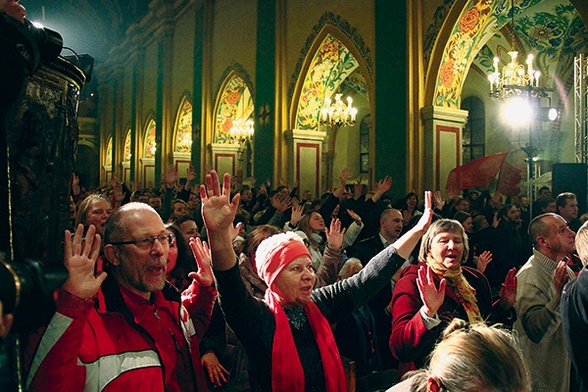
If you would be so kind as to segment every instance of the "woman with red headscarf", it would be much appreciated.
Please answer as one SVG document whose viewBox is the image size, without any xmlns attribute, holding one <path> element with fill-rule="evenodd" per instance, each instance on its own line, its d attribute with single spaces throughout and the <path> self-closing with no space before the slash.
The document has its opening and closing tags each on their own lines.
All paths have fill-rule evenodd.
<svg viewBox="0 0 588 392">
<path fill-rule="evenodd" d="M 363 305 L 386 284 L 408 256 L 430 223 L 432 214 L 430 191 L 426 196 L 426 206 L 424 216 L 415 227 L 372 259 L 361 272 L 348 279 L 313 290 L 315 276 L 310 255 L 306 247 L 299 237 L 291 233 L 278 234 L 263 241 L 256 252 L 256 265 L 259 275 L 268 285 L 264 300 L 259 300 L 249 294 L 240 276 L 237 260 L 231 245 L 230 227 L 239 204 L 239 194 L 230 200 L 230 176 L 225 174 L 222 189 L 216 172 L 212 171 L 206 178 L 206 185 L 201 185 L 202 211 L 211 247 L 209 254 L 207 247 L 197 239 L 190 242 L 196 257 L 202 260 L 211 256 L 222 307 L 229 325 L 244 346 L 250 360 L 250 382 L 253 391 L 348 391 L 340 357 L 330 325 Z"/>
</svg>

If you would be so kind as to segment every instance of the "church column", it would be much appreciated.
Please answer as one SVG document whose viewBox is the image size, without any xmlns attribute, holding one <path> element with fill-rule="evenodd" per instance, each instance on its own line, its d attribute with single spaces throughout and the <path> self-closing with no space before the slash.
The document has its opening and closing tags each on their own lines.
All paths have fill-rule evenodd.
<svg viewBox="0 0 588 392">
<path fill-rule="evenodd" d="M 172 80 L 171 75 L 173 68 L 173 34 L 174 30 L 173 13 L 173 9 L 167 2 L 161 1 L 159 12 L 157 16 L 161 23 L 156 33 L 158 40 L 157 88 L 156 97 L 156 142 L 157 149 L 155 155 L 155 169 L 154 186 L 157 187 L 162 178 L 162 174 L 169 163 L 167 158 L 170 153 L 171 135 L 173 132 L 173 110 L 171 106 Z"/>
<path fill-rule="evenodd" d="M 214 101 L 212 94 L 212 32 L 214 25 L 214 0 L 206 0 L 202 6 L 195 11 L 193 64 L 193 88 L 192 97 L 193 111 L 192 120 L 193 138 L 191 160 L 196 174 L 200 174 L 210 161 L 206 162 L 205 143 L 210 143 L 214 141 L 213 118 L 212 108 Z"/>
<path fill-rule="evenodd" d="M 468 112 L 463 110 L 436 106 L 431 106 L 421 109 L 421 116 L 424 126 L 425 154 L 424 171 L 425 175 L 424 180 L 425 189 L 430 190 L 440 190 L 444 193 L 448 174 L 454 168 L 461 164 L 462 156 L 462 132 L 467 120 Z"/>
<path fill-rule="evenodd" d="M 276 120 L 276 76 L 277 70 L 276 65 L 276 0 L 257 1 L 257 13 L 256 70 L 255 107 L 257 115 L 255 119 L 254 154 L 254 175 L 260 184 L 268 178 L 274 180 L 276 162 L 280 154 L 280 147 L 282 140 L 276 140 L 275 134 Z"/>
<path fill-rule="evenodd" d="M 139 166 L 138 157 L 142 155 L 139 152 L 140 146 L 138 142 L 138 136 L 142 130 L 144 118 L 143 112 L 144 86 L 144 75 L 145 47 L 141 45 L 137 42 L 138 47 L 132 53 L 133 69 L 131 107 L 132 114 L 131 137 L 131 155 L 130 162 L 123 164 L 123 175 L 121 179 L 126 180 L 129 184 L 137 179 L 142 177 L 135 172 Z M 136 40 L 138 41 L 139 37 L 139 31 L 133 30 L 136 35 Z M 125 170 L 128 170 L 128 175 L 125 177 Z M 122 147 L 124 148 L 124 138 Z M 127 163 L 130 166 L 126 168 Z M 122 132 L 126 132 L 125 128 Z"/>
<path fill-rule="evenodd" d="M 375 5 L 375 58 L 375 115 L 373 136 L 370 151 L 376 152 L 371 160 L 374 168 L 370 174 L 370 182 L 373 184 L 387 175 L 393 176 L 394 185 L 390 192 L 397 198 L 403 196 L 407 182 L 407 118 L 410 114 L 407 105 L 407 48 L 406 44 L 407 26 L 407 6 L 405 1 L 376 0 Z"/>
</svg>

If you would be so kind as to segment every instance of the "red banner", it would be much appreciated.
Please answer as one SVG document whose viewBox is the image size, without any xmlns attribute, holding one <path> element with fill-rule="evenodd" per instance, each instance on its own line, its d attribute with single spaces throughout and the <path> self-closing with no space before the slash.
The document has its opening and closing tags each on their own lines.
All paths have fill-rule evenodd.
<svg viewBox="0 0 588 392">
<path fill-rule="evenodd" d="M 449 174 L 446 186 L 446 191 L 451 192 L 458 192 L 462 190 L 474 187 L 488 187 L 493 181 L 500 169 L 508 153 L 497 154 L 477 159 L 453 169 Z"/>
<path fill-rule="evenodd" d="M 521 180 L 521 173 L 522 171 L 516 168 L 505 161 L 502 165 L 498 179 L 497 189 L 502 195 L 507 196 L 514 196 L 518 195 L 521 191 L 518 185 Z"/>
</svg>

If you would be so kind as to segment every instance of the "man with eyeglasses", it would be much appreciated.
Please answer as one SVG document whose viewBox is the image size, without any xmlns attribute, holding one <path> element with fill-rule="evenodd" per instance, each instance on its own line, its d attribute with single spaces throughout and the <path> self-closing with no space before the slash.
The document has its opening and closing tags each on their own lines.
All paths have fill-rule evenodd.
<svg viewBox="0 0 588 392">
<path fill-rule="evenodd" d="M 216 294 L 211 267 L 206 263 L 198 263 L 199 271 L 189 273 L 193 284 L 181 295 L 165 281 L 169 245 L 175 241 L 175 237 L 167 232 L 161 218 L 154 209 L 143 203 L 128 203 L 114 212 L 105 225 L 104 238 L 104 254 L 108 262 L 103 271 L 95 267 L 101 240 L 92 225 L 83 238 L 83 227 L 79 225 L 73 236 L 66 230 L 64 249 L 64 260 L 69 276 L 58 293 L 57 311 L 42 335 L 31 363 L 26 383 L 27 391 L 61 390 L 74 391 L 100 391 L 104 390 L 131 391 L 207 391 L 207 387 L 200 362 L 199 343 L 209 323 Z"/>
</svg>

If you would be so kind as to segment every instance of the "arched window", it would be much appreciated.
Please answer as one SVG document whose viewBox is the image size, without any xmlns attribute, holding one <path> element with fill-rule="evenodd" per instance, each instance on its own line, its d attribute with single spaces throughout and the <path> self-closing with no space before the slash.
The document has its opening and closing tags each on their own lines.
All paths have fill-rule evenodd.
<svg viewBox="0 0 588 392">
<path fill-rule="evenodd" d="M 183 152 L 190 153 L 192 148 L 192 104 L 186 99 L 184 99 L 179 109 L 177 117 L 176 128 L 176 134 L 174 152 Z"/>
<path fill-rule="evenodd" d="M 131 141 L 131 129 L 127 129 L 126 134 L 125 132 L 124 151 L 124 155 L 123 160 L 124 162 L 128 162 L 131 160 L 132 156 L 132 151 L 131 146 L 132 148 Z"/>
<path fill-rule="evenodd" d="M 468 110 L 468 121 L 463 130 L 462 145 L 462 150 L 463 164 L 485 156 L 485 109 L 483 101 L 476 97 L 472 96 L 466 98 L 462 101 L 461 110 Z"/>
<path fill-rule="evenodd" d="M 144 158 L 154 158 L 157 147 L 156 142 L 156 124 L 152 118 L 148 123 L 145 134 L 144 149 Z"/>
</svg>

